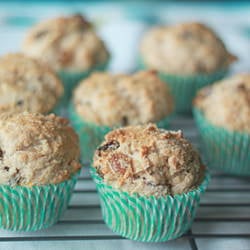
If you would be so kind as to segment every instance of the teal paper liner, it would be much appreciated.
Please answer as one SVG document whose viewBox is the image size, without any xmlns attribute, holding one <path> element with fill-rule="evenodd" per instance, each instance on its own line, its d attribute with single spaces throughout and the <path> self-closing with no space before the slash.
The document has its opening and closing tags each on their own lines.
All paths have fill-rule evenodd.
<svg viewBox="0 0 250 250">
<path fill-rule="evenodd" d="M 192 111 L 192 101 L 196 94 L 199 89 L 221 79 L 227 75 L 228 69 L 224 69 L 210 74 L 202 74 L 191 76 L 181 76 L 159 72 L 159 76 L 163 81 L 167 83 L 170 89 L 172 95 L 174 99 L 175 107 L 175 112 L 180 113 L 188 113 Z M 140 58 L 139 63 L 139 69 L 147 69 L 147 67 Z"/>
<path fill-rule="evenodd" d="M 3 229 L 13 231 L 35 231 L 47 228 L 51 226 L 57 222 L 62 214 L 66 209 L 78 177 L 80 171 L 73 175 L 70 179 L 63 182 L 62 183 L 28 187 L 22 186 L 16 186 L 0 185 L 0 229 Z"/>
<path fill-rule="evenodd" d="M 116 189 L 104 183 L 102 178 L 97 173 L 95 169 L 91 167 L 91 174 L 95 182 L 100 198 L 103 219 L 109 228 L 114 232 L 124 237 L 134 240 L 145 242 L 162 242 L 178 238 L 190 229 L 200 202 L 200 197 L 207 187 L 211 176 L 206 172 L 203 182 L 195 189 L 187 193 L 175 195 L 174 196 L 168 195 L 164 197 L 156 198 L 154 196 L 146 197 L 135 194 L 131 195 L 125 192 Z"/>
<path fill-rule="evenodd" d="M 203 150 L 205 159 L 207 162 L 209 167 L 228 173 L 243 176 L 250 175 L 250 134 L 232 131 L 223 128 L 212 124 L 205 118 L 201 111 L 194 107 L 193 111 L 195 120 L 199 130 L 201 138 L 202 146 L 201 144 Z"/>
</svg>

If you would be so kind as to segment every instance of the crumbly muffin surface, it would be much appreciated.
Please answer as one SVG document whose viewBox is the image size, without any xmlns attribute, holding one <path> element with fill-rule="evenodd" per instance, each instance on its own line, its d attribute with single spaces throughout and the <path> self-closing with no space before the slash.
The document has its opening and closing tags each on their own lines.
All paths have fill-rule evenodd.
<svg viewBox="0 0 250 250">
<path fill-rule="evenodd" d="M 66 119 L 58 117 L 52 114 L 46 116 L 39 114 L 25 112 L 23 113 L 5 113 L 0 116 L 0 184 L 28 186 L 51 184 L 58 183 L 68 179 L 80 168 L 79 159 L 80 152 L 78 142 L 78 138 Z"/>
<path fill-rule="evenodd" d="M 205 117 L 213 124 L 227 129 L 232 131 L 236 131 L 250 133 L 250 74 L 239 74 L 234 76 L 218 82 L 213 85 L 204 88 L 199 91 L 195 100 L 194 99 L 194 103 L 197 108 L 202 111 Z"/>
<path fill-rule="evenodd" d="M 35 60 L 21 54 L 15 53 L 17 54 L 9 54 L 0 58 L 0 112 L 7 111 L 26 111 L 45 113 L 51 111 L 59 100 L 63 93 L 63 88 L 62 84 L 55 74 L 46 66 Z"/>
<path fill-rule="evenodd" d="M 73 15 L 75 16 L 61 17 L 42 22 L 32 28 L 25 38 L 23 45 L 23 51 L 30 56 L 37 58 L 51 66 L 51 67 L 57 71 L 63 70 L 75 72 L 84 71 L 89 69 L 95 66 L 106 62 L 109 58 L 109 54 L 102 40 L 101 40 L 93 29 L 90 23 L 84 19 L 81 15 Z"/>
<path fill-rule="evenodd" d="M 152 71 L 143 71 L 133 74 L 135 75 L 112 75 L 108 73 L 94 73 L 80 84 L 75 91 L 73 101 L 77 113 L 86 121 L 96 124 L 110 126 L 121 125 L 123 126 L 128 125 L 141 124 L 151 122 L 156 122 L 166 117 L 173 109 L 173 102 L 167 86 L 158 77 L 156 72 Z"/>
<path fill-rule="evenodd" d="M 136 193 L 146 196 L 155 196 L 157 197 L 185 193 L 193 189 L 199 185 L 204 175 L 204 169 L 199 156 L 190 143 L 185 139 L 180 131 L 177 132 L 158 129 L 154 124 L 127 127 L 115 130 L 109 133 L 105 137 L 105 141 L 100 145 L 95 154 L 93 166 L 97 169 L 97 171 L 103 178 L 105 182 L 120 190 L 125 191 L 131 194 Z"/>
<path fill-rule="evenodd" d="M 156 27 L 149 31 L 144 37 L 141 44 L 141 52 L 142 58 L 146 66 L 166 73 L 182 75 L 205 74 L 214 72 L 228 67 L 237 58 L 228 52 L 224 44 L 216 34 L 211 29 L 204 25 L 199 23 L 183 23 L 178 25 L 168 26 Z"/>
</svg>

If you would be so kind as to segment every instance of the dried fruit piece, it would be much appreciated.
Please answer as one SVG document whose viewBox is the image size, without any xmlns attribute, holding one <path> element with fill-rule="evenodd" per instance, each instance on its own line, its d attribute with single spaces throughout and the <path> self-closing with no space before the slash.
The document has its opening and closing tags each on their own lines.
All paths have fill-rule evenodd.
<svg viewBox="0 0 250 250">
<path fill-rule="evenodd" d="M 122 118 L 121 125 L 123 126 L 127 126 L 128 124 L 128 117 L 127 116 L 123 116 Z"/>
<path fill-rule="evenodd" d="M 46 35 L 48 35 L 46 34 L 50 31 L 46 30 L 42 30 L 38 32 L 37 32 L 35 36 L 36 39 L 40 39 Z"/>
<path fill-rule="evenodd" d="M 18 100 L 16 104 L 18 106 L 24 105 L 23 104 L 23 100 Z"/>
<path fill-rule="evenodd" d="M 97 150 L 101 151 L 114 150 L 120 147 L 120 143 L 118 141 L 114 140 L 111 141 L 97 148 Z"/>
<path fill-rule="evenodd" d="M 6 167 L 5 165 L 4 170 L 8 172 L 9 171 L 9 167 L 7 165 Z"/>
<path fill-rule="evenodd" d="M 245 87 L 244 83 L 240 83 L 237 87 L 239 90 L 244 91 L 246 90 L 246 85 Z"/>
<path fill-rule="evenodd" d="M 111 168 L 113 172 L 119 172 L 121 174 L 125 174 L 127 168 L 130 167 L 131 163 L 131 159 L 126 155 L 122 153 L 115 153 L 114 155 L 113 153 L 109 159 L 110 164 L 110 168 Z"/>
</svg>

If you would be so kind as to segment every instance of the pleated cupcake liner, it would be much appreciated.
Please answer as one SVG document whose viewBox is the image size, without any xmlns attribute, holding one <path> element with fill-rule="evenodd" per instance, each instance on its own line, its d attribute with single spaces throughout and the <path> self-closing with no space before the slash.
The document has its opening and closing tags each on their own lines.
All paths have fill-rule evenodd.
<svg viewBox="0 0 250 250">
<path fill-rule="evenodd" d="M 230 131 L 212 124 L 205 118 L 201 111 L 196 108 L 193 109 L 194 116 L 200 133 L 202 145 L 202 149 L 204 153 L 205 160 L 207 161 L 209 167 L 222 171 L 226 173 L 244 176 L 250 176 L 250 134 L 238 132 Z"/>
<path fill-rule="evenodd" d="M 112 130 L 116 128 L 117 127 L 99 126 L 89 122 L 84 121 L 76 112 L 74 107 L 72 103 L 70 103 L 68 111 L 69 117 L 70 120 L 73 128 L 74 128 L 78 135 L 80 140 L 81 152 L 81 156 L 82 162 L 86 163 L 90 163 L 92 162 L 94 153 L 98 146 L 103 142 L 104 138 L 105 135 Z M 169 120 L 171 119 L 171 115 L 163 119 L 156 123 L 159 128 L 167 129 L 169 126 Z"/>
<path fill-rule="evenodd" d="M 164 197 L 157 198 L 152 196 L 148 197 L 141 196 L 134 194 L 131 195 L 125 192 L 116 189 L 104 183 L 102 178 L 97 173 L 95 169 L 91 167 L 91 174 L 95 182 L 99 194 L 103 219 L 109 228 L 114 232 L 126 238 L 138 241 L 147 242 L 162 242 L 178 238 L 190 229 L 200 202 L 200 197 L 207 187 L 211 176 L 206 172 L 204 179 L 200 186 L 188 193 L 175 195 L 174 196 L 168 195 Z"/>
<path fill-rule="evenodd" d="M 0 229 L 3 229 L 13 231 L 35 231 L 47 228 L 55 224 L 66 209 L 78 177 L 79 173 L 78 172 L 68 180 L 58 184 L 52 184 L 40 186 L 24 187 L 26 186 L 16 186 L 0 185 Z"/>
<path fill-rule="evenodd" d="M 72 102 L 69 106 L 69 111 L 68 109 L 69 117 L 72 126 L 77 133 L 79 137 L 80 142 L 81 154 L 81 158 L 82 162 L 86 163 L 90 163 L 92 160 L 95 151 L 98 145 L 103 141 L 105 134 L 112 130 L 110 127 L 104 126 L 100 126 L 87 122 L 84 121 L 76 112 L 74 108 Z"/>
<path fill-rule="evenodd" d="M 192 76 L 181 76 L 159 72 L 159 76 L 163 81 L 167 83 L 170 89 L 172 95 L 174 99 L 175 107 L 175 112 L 180 113 L 190 113 L 192 110 L 192 101 L 196 94 L 198 90 L 205 86 L 213 83 L 225 77 L 229 69 L 225 69 L 209 74 L 199 74 Z M 141 58 L 139 61 L 139 67 L 142 69 L 147 69 L 147 66 L 143 62 Z"/>
<path fill-rule="evenodd" d="M 104 71 L 108 67 L 109 61 L 105 63 L 104 64 L 98 65 L 89 70 L 81 72 L 73 72 L 61 71 L 57 72 L 58 75 L 64 87 L 64 94 L 63 96 L 58 103 L 56 111 L 60 111 L 60 108 L 66 108 L 69 102 L 73 91 L 80 81 L 86 78 L 92 73 L 96 71 Z"/>
</svg>

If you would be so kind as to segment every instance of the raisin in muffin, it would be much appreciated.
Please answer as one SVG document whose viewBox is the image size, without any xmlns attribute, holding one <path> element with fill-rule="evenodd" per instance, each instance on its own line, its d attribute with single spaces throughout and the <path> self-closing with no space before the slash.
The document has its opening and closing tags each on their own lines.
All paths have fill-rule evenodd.
<svg viewBox="0 0 250 250">
<path fill-rule="evenodd" d="M 250 134 L 250 74 L 239 74 L 231 77 L 200 90 L 194 102 L 195 107 L 199 109 L 203 114 L 209 122 L 216 126 L 222 127 L 228 130 L 233 131 L 244 132 Z"/>
<path fill-rule="evenodd" d="M 173 102 L 167 86 L 159 79 L 155 71 L 147 71 L 143 72 L 139 72 L 132 75 L 112 75 L 108 73 L 95 73 L 81 83 L 74 92 L 73 103 L 76 113 L 85 121 L 101 126 L 107 126 L 111 127 L 116 126 L 121 126 L 137 124 L 142 124 L 150 122 L 157 122 L 169 115 L 173 109 Z"/>
<path fill-rule="evenodd" d="M 52 114 L 46 116 L 39 114 L 25 112 L 23 113 L 3 113 L 0 117 L 0 185 L 23 186 L 33 186 L 59 183 L 71 178 L 80 168 L 79 159 L 80 152 L 78 138 L 66 119 L 58 117 Z"/>
<path fill-rule="evenodd" d="M 63 93 L 63 85 L 52 70 L 43 64 L 34 59 L 28 57 L 20 53 L 10 54 L 0 57 L 0 112 L 7 111 L 19 111 L 19 112 L 27 110 L 32 112 L 47 113 L 53 110 L 58 103 Z"/>
<path fill-rule="evenodd" d="M 94 159 L 93 166 L 91 173 L 96 185 L 100 198 L 103 218 L 108 227 L 115 232 L 124 237 L 145 242 L 160 242 L 177 238 L 186 232 L 191 226 L 195 216 L 196 211 L 200 201 L 200 197 L 207 187 L 209 180 L 209 176 L 203 165 L 197 152 L 192 146 L 183 136 L 181 131 L 169 131 L 157 128 L 154 124 L 131 126 L 114 130 L 106 135 L 103 143 L 97 148 Z"/>
<path fill-rule="evenodd" d="M 100 64 L 104 64 L 109 59 L 109 54 L 103 42 L 96 33 L 90 23 L 81 15 L 74 15 L 67 17 L 59 17 L 39 23 L 30 30 L 25 39 L 23 45 L 23 51 L 30 56 L 37 58 L 51 66 L 56 71 L 78 72 L 87 71 Z"/>
<path fill-rule="evenodd" d="M 144 36 L 141 45 L 141 53 L 144 62 L 148 67 L 167 73 L 188 76 L 186 75 L 205 74 L 212 73 L 222 69 L 229 68 L 227 67 L 237 58 L 230 53 L 229 53 L 222 41 L 212 29 L 203 24 L 192 22 L 190 23 L 183 23 L 170 26 L 155 27 Z"/>
<path fill-rule="evenodd" d="M 201 135 L 201 140 L 205 158 L 211 168 L 214 168 L 227 173 L 245 176 L 250 175 L 250 100 L 250 74 L 238 74 L 208 87 L 201 89 L 198 93 L 194 101 L 194 116 Z"/>
<path fill-rule="evenodd" d="M 105 141 L 98 148 L 95 154 L 93 165 L 97 170 L 98 173 L 108 185 L 131 194 L 137 193 L 143 196 L 153 196 L 157 197 L 185 193 L 197 187 L 203 179 L 204 175 L 204 168 L 200 159 L 199 155 L 189 142 L 183 136 L 181 131 L 168 131 L 159 129 L 152 124 L 141 126 L 131 126 L 115 130 L 109 133 L 105 137 Z"/>
</svg>

